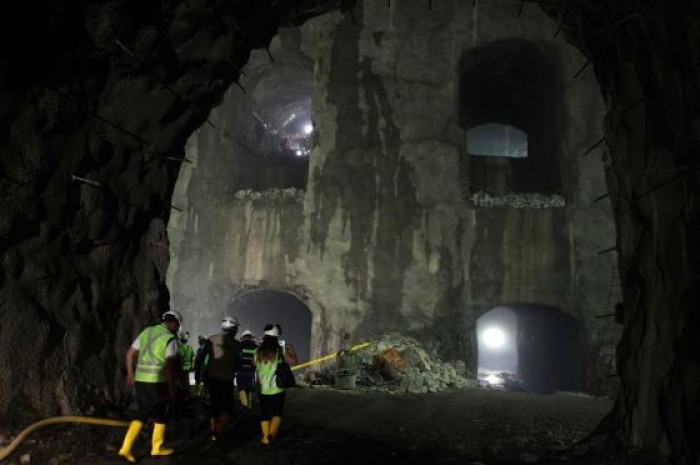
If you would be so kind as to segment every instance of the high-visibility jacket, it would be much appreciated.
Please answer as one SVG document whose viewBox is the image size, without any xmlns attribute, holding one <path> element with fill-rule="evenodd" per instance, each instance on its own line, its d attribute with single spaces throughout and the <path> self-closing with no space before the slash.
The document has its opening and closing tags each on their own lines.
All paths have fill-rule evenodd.
<svg viewBox="0 0 700 465">
<path fill-rule="evenodd" d="M 168 344 L 175 339 L 175 335 L 164 326 L 160 324 L 144 329 L 139 336 L 139 348 L 137 364 L 135 374 L 135 380 L 139 382 L 150 383 L 161 383 L 166 381 L 165 372 L 165 355 Z"/>
<path fill-rule="evenodd" d="M 182 358 L 182 369 L 186 372 L 190 372 L 193 368 L 193 356 L 194 350 L 189 344 L 185 343 L 179 343 L 179 351 Z"/>
<path fill-rule="evenodd" d="M 276 378 L 275 374 L 277 366 L 283 357 L 279 354 L 272 361 L 261 361 L 256 352 L 256 373 L 260 386 L 260 394 L 265 395 L 274 395 L 285 391 L 285 389 L 279 388 L 276 383 Z"/>
<path fill-rule="evenodd" d="M 255 357 L 255 353 L 258 346 L 254 339 L 246 339 L 241 341 L 241 351 L 242 357 L 241 364 L 238 371 L 251 372 L 255 370 L 255 365 L 254 361 Z"/>
</svg>

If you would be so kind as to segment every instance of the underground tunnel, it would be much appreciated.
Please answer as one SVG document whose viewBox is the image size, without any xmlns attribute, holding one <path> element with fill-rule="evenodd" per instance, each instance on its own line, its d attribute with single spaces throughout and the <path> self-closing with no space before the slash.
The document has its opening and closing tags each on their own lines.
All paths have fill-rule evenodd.
<svg viewBox="0 0 700 465">
<path fill-rule="evenodd" d="M 469 162 L 470 190 L 474 192 L 481 190 L 500 192 L 560 192 L 559 153 L 561 141 L 564 106 L 563 85 L 557 47 L 521 39 L 494 41 L 464 53 L 460 61 L 460 124 L 467 132 L 468 151 L 472 157 Z M 510 149 L 510 136 L 523 147 Z"/>
<path fill-rule="evenodd" d="M 477 321 L 479 357 L 479 377 L 487 386 L 499 389 L 514 389 L 543 394 L 550 394 L 555 391 L 565 391 L 578 392 L 582 388 L 581 373 L 580 326 L 576 320 L 558 309 L 536 304 L 510 304 L 496 307 L 483 315 Z"/>
<path fill-rule="evenodd" d="M 279 324 L 284 329 L 279 342 L 293 346 L 300 361 L 305 362 L 310 360 L 311 314 L 309 310 L 299 298 L 289 293 L 270 290 L 259 290 L 246 292 L 236 296 L 227 308 L 227 313 L 237 317 L 241 321 L 241 326 L 252 330 L 254 334 L 261 334 L 265 325 L 271 322 Z"/>
<path fill-rule="evenodd" d="M 312 371 L 319 380 L 340 366 L 334 361 L 306 369 L 289 393 L 279 463 L 350 462 L 360 450 L 387 463 L 524 463 L 574 460 L 578 463 L 697 463 L 700 456 L 700 393 L 698 261 L 699 35 L 700 8 L 695 1 L 661 2 L 536 0 L 393 2 L 322 0 L 293 2 L 178 1 L 118 2 L 23 3 L 5 24 L 0 79 L 0 307 L 0 454 L 25 426 L 60 415 L 129 419 L 134 394 L 125 385 L 125 353 L 139 333 L 171 308 L 181 312 L 183 328 L 210 333 L 234 297 L 272 290 L 302 298 L 303 346 L 311 361 L 352 345 L 371 344 L 356 351 L 358 388 L 349 393 L 305 377 Z M 125 429 L 81 426 L 49 429 L 1 460 L 14 463 L 113 463 Z M 505 367 L 538 384 L 540 393 L 494 391 L 478 387 L 482 351 L 479 322 L 501 302 L 539 303 L 512 307 L 517 366 Z M 232 447 L 214 450 L 188 438 L 176 421 L 167 431 L 176 451 L 169 463 L 207 463 L 259 457 L 257 417 L 243 415 Z M 484 136 L 496 153 L 485 153 L 478 140 Z M 541 377 L 544 366 L 562 375 Z"/>
</svg>

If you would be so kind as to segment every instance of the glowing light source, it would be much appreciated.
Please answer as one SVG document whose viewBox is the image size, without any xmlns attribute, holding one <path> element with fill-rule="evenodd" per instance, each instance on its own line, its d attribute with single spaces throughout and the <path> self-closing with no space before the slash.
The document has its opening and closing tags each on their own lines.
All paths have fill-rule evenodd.
<svg viewBox="0 0 700 465">
<path fill-rule="evenodd" d="M 296 150 L 295 154 L 298 156 L 302 156 L 303 154 L 304 153 L 300 150 Z"/>
<path fill-rule="evenodd" d="M 502 384 L 503 380 L 499 377 L 493 374 L 489 374 L 485 379 L 489 384 L 493 385 L 498 384 Z"/>
<path fill-rule="evenodd" d="M 307 123 L 303 128 L 304 133 L 308 135 L 309 134 L 312 132 L 313 132 L 313 125 L 309 123 Z"/>
<path fill-rule="evenodd" d="M 505 342 L 505 336 L 504 332 L 500 329 L 496 327 L 491 327 L 486 329 L 481 333 L 481 337 L 484 344 L 488 347 L 496 349 L 502 347 Z"/>
</svg>

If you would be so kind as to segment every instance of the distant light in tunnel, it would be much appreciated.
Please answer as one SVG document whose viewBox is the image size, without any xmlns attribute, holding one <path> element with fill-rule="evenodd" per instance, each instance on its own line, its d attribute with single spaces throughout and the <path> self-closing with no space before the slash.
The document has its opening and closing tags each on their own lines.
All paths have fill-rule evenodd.
<svg viewBox="0 0 700 465">
<path fill-rule="evenodd" d="M 303 154 L 302 150 L 296 150 L 295 153 L 298 156 L 302 156 Z"/>
<path fill-rule="evenodd" d="M 496 327 L 491 327 L 484 330 L 481 335 L 482 340 L 485 345 L 490 348 L 497 349 L 503 347 L 505 340 L 505 336 L 504 332 L 500 329 Z"/>
<path fill-rule="evenodd" d="M 492 374 L 489 374 L 485 379 L 488 383 L 492 385 L 503 384 L 504 380 L 500 377 L 496 375 Z"/>
<path fill-rule="evenodd" d="M 307 123 L 303 128 L 304 133 L 307 134 L 307 135 L 312 133 L 313 131 L 313 125 L 309 123 Z"/>
</svg>

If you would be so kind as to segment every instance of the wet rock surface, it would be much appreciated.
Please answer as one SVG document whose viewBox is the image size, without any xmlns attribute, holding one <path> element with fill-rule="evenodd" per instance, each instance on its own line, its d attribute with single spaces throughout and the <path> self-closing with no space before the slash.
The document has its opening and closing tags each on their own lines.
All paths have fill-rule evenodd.
<svg viewBox="0 0 700 465">
<path fill-rule="evenodd" d="M 134 448 L 139 463 L 216 465 L 241 463 L 316 464 L 354 464 L 365 461 L 387 464 L 518 463 L 550 462 L 560 460 L 564 450 L 586 436 L 612 407 L 611 401 L 599 398 L 562 393 L 547 396 L 476 389 L 457 389 L 423 395 L 393 394 L 360 390 L 339 390 L 327 386 L 295 388 L 288 392 L 286 411 L 278 440 L 273 447 L 264 448 L 259 443 L 258 410 L 240 411 L 227 440 L 216 442 L 209 441 L 205 403 L 194 402 L 181 409 L 175 422 L 170 425 L 167 434 L 168 444 L 176 449 L 176 456 L 154 459 L 149 456 L 150 428 L 144 428 Z M 15 465 L 22 463 L 43 464 L 104 465 L 126 463 L 116 456 L 124 433 L 123 428 L 79 425 L 48 426 L 34 432 L 3 463 Z M 129 418 L 124 412 L 120 418 Z"/>
</svg>

